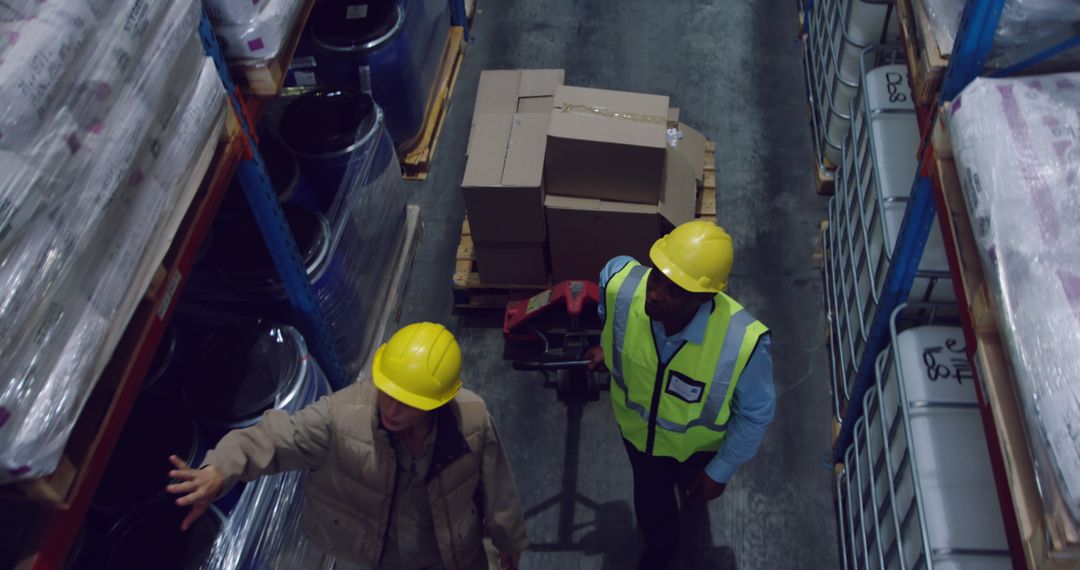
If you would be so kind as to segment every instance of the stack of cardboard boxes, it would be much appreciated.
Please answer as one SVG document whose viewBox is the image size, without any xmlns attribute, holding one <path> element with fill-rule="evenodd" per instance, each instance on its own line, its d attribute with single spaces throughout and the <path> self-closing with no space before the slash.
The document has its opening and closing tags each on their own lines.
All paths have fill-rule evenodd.
<svg viewBox="0 0 1080 570">
<path fill-rule="evenodd" d="M 563 70 L 488 70 L 481 73 L 468 150 L 468 159 L 462 184 L 481 282 L 489 284 L 543 285 L 568 279 L 596 279 L 605 262 L 616 255 L 630 255 L 646 262 L 652 242 L 675 225 L 694 219 L 697 190 L 704 174 L 705 136 L 677 121 L 677 109 L 669 109 L 669 97 L 563 85 Z"/>
</svg>

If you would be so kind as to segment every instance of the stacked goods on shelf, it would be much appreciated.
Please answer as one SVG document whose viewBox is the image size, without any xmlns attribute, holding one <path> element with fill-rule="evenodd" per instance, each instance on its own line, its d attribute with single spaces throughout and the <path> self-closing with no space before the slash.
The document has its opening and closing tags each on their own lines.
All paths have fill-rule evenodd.
<svg viewBox="0 0 1080 570">
<path fill-rule="evenodd" d="M 201 4 L 193 1 L 149 2 L 142 0 L 88 4 L 82 0 L 51 0 L 5 4 L 1 10 L 5 44 L 0 46 L 0 158 L 7 174 L 0 190 L 0 344 L 3 366 L 0 396 L 0 482 L 39 477 L 55 470 L 73 425 L 171 241 L 206 167 L 205 152 L 215 142 L 226 112 L 223 88 L 211 61 L 204 56 L 196 29 Z"/>
<path fill-rule="evenodd" d="M 174 360 L 167 366 L 180 369 L 170 374 L 173 379 L 146 386 L 138 398 L 96 495 L 83 533 L 97 533 L 100 528 L 112 529 L 81 547 L 73 557 L 75 567 L 139 568 L 160 566 L 163 558 L 181 560 L 177 567 L 194 568 L 205 563 L 222 528 L 227 531 L 220 535 L 230 539 L 229 528 L 262 523 L 248 518 L 254 514 L 243 502 L 246 495 L 237 490 L 218 500 L 212 510 L 185 533 L 178 528 L 189 508 L 175 506 L 164 489 L 169 482 L 167 456 L 175 453 L 191 465 L 200 466 L 205 453 L 228 429 L 252 425 L 266 409 L 280 409 L 294 413 L 330 391 L 325 377 L 310 355 L 299 332 L 289 327 L 258 323 L 213 334 L 194 346 L 186 363 Z M 239 512 L 231 507 L 240 498 Z M 168 354 L 169 345 L 163 345 L 161 350 Z"/>
<path fill-rule="evenodd" d="M 704 169 L 704 136 L 683 124 L 668 129 L 668 97 L 562 86 L 563 70 L 490 70 L 482 72 L 473 119 L 463 189 L 482 282 L 534 286 L 569 279 L 595 279 L 606 260 L 621 254 L 647 259 L 648 248 L 667 228 L 695 218 L 696 191 Z M 545 265 L 545 251 L 551 266 Z"/>
<path fill-rule="evenodd" d="M 267 104 L 267 130 L 260 144 L 272 180 L 313 287 L 317 303 L 327 321 L 335 348 L 350 379 L 356 379 L 376 339 L 377 319 L 399 251 L 405 237 L 406 205 L 394 148 L 384 124 L 384 115 L 368 95 L 354 89 L 317 89 L 298 96 L 282 97 Z M 218 218 L 213 243 L 189 286 L 184 311 L 198 320 L 219 321 L 224 313 L 261 316 L 292 324 L 295 317 L 283 285 L 253 217 L 241 203 L 240 188 L 233 187 L 226 208 Z M 199 307 L 215 307 L 210 311 L 198 311 Z"/>
<path fill-rule="evenodd" d="M 1080 443 L 1074 426 L 1080 421 L 1080 362 L 1076 358 L 1080 329 L 1080 239 L 1077 221 L 1080 204 L 1076 174 L 1080 161 L 1076 150 L 1080 140 L 1080 74 L 1062 74 L 1011 79 L 976 79 L 960 95 L 946 114 L 959 177 L 1000 332 L 1011 361 L 1014 388 L 1020 406 L 1050 535 L 1042 540 L 1057 548 L 1077 552 L 1080 511 Z"/>
<path fill-rule="evenodd" d="M 954 46 L 965 2 L 961 0 L 898 0 L 897 5 L 904 31 L 913 47 L 909 52 L 918 72 L 912 77 L 918 104 L 929 103 L 937 93 Z M 1080 20 L 1080 4 L 1067 0 L 1007 0 L 1004 4 L 987 65 L 991 69 L 1004 66 L 998 62 L 1005 61 L 1008 55 L 1028 52 L 1035 41 L 1069 22 Z M 1080 57 L 1075 50 L 1068 50 L 1038 64 L 1037 69 L 1043 72 L 1074 70 L 1080 62 Z"/>
<path fill-rule="evenodd" d="M 952 326 L 917 326 L 898 333 L 897 324 L 902 309 L 893 314 L 892 343 L 876 360 L 876 384 L 864 396 L 864 416 L 855 423 L 853 444 L 846 450 L 843 467 L 837 472 L 836 487 L 843 568 L 932 568 L 1007 569 L 1012 567 L 980 415 L 973 374 L 965 352 L 963 330 Z"/>
<path fill-rule="evenodd" d="M 216 0 L 206 0 L 204 4 L 225 57 L 230 60 L 248 65 L 257 65 L 275 59 L 286 46 L 301 16 L 307 0 L 256 0 L 252 1 Z"/>
<path fill-rule="evenodd" d="M 450 30 L 449 3 L 445 0 L 381 0 L 359 3 L 354 0 L 323 0 L 314 7 L 311 20 L 286 76 L 286 85 L 304 88 L 320 86 L 357 88 L 369 93 L 385 113 L 387 129 L 398 149 L 403 152 L 415 147 L 423 133 L 426 112 L 436 95 L 436 82 Z"/>
<path fill-rule="evenodd" d="M 849 103 L 856 95 L 861 79 L 859 64 L 860 55 L 865 48 L 880 43 L 896 43 L 899 38 L 899 28 L 890 2 L 863 0 L 822 0 L 814 3 L 807 30 L 805 62 L 807 77 L 810 86 L 811 122 L 819 172 L 824 173 L 833 169 L 840 163 L 842 155 L 842 142 L 850 125 Z"/>
<path fill-rule="evenodd" d="M 908 81 L 908 72 L 899 49 L 875 47 L 865 50 L 860 59 L 860 88 L 850 103 L 851 131 L 844 139 L 842 161 L 836 171 L 836 193 L 829 201 L 829 223 L 824 235 L 827 258 L 823 267 L 824 287 L 830 330 L 830 347 L 835 415 L 841 419 L 864 355 L 872 324 L 876 315 L 912 185 L 920 141 Z M 940 230 L 934 222 L 909 298 L 917 302 L 951 302 L 955 300 Z"/>
</svg>

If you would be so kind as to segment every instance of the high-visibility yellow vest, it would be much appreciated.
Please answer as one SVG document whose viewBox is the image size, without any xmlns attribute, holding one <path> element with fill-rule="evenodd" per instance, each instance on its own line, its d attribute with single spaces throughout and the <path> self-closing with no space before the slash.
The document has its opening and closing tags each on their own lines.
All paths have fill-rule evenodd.
<svg viewBox="0 0 1080 570">
<path fill-rule="evenodd" d="M 661 363 L 649 318 L 645 312 L 646 281 L 650 268 L 631 262 L 610 279 L 606 286 L 605 297 L 606 314 L 601 339 L 606 364 L 612 375 L 611 397 L 613 409 L 623 437 L 639 450 L 649 455 L 672 457 L 681 462 L 697 452 L 718 450 L 724 438 L 731 411 L 730 404 L 738 380 L 760 338 L 769 330 L 733 299 L 722 293 L 715 296 L 704 339 L 701 344 L 684 343 L 667 363 Z"/>
</svg>

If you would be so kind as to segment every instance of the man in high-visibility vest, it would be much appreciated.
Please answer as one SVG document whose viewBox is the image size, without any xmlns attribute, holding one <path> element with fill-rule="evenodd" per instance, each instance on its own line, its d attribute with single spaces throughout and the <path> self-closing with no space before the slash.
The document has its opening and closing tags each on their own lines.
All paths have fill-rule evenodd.
<svg viewBox="0 0 1080 570">
<path fill-rule="evenodd" d="M 775 411 L 775 396 L 769 330 L 733 299 L 724 294 L 733 260 L 732 238 L 713 222 L 689 221 L 655 242 L 649 253 L 654 269 L 625 256 L 613 258 L 602 270 L 600 315 L 604 322 L 600 346 L 589 349 L 590 369 L 603 363 L 612 373 L 611 403 L 633 471 L 635 515 L 646 544 L 639 569 L 665 569 L 675 551 L 679 530 L 675 486 L 683 491 L 684 501 L 703 503 L 720 496 L 738 467 L 755 455 Z"/>
</svg>

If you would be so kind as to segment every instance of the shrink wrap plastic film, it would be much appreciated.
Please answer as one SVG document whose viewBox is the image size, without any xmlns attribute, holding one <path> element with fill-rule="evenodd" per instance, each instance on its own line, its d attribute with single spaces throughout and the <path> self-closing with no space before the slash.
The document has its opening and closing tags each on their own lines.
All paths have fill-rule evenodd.
<svg viewBox="0 0 1080 570">
<path fill-rule="evenodd" d="M 55 469 L 74 424 L 147 284 L 145 277 L 167 247 L 180 220 L 174 212 L 192 189 L 188 178 L 204 149 L 215 140 L 223 117 L 224 92 L 211 61 L 205 58 L 196 31 L 200 3 L 189 1 L 154 2 L 127 0 L 96 9 L 80 0 L 42 2 L 35 19 L 48 10 L 73 10 L 73 6 L 100 17 L 86 27 L 88 38 L 78 57 L 67 56 L 56 96 L 42 115 L 30 114 L 34 127 L 12 131 L 31 134 L 27 145 L 10 147 L 0 138 L 0 162 L 13 174 L 0 181 L 0 482 L 46 475 Z M 5 97 L 0 105 L 0 123 L 23 125 L 11 120 L 12 99 Z M 33 90 L 20 92 L 17 97 L 32 97 Z"/>
<path fill-rule="evenodd" d="M 210 554 L 202 566 L 203 570 L 267 569 L 283 570 L 292 569 L 300 570 L 332 568 L 333 557 L 305 538 L 300 528 L 300 516 L 304 499 L 307 471 L 288 471 L 275 475 L 262 477 L 246 485 L 224 528 L 217 538 Z M 296 398 L 280 409 L 295 413 L 331 391 L 328 382 L 314 359 L 306 355 L 303 361 L 310 367 L 303 398 Z M 301 336 L 294 329 L 284 328 L 297 337 Z"/>
<path fill-rule="evenodd" d="M 217 27 L 225 25 L 244 25 L 254 21 L 263 9 L 272 0 L 204 0 L 203 4 L 208 16 Z"/>
<path fill-rule="evenodd" d="M 249 20 L 215 26 L 215 32 L 228 59 L 256 60 L 266 61 L 275 58 L 296 26 L 302 8 L 306 0 L 260 0 L 261 11 L 257 11 Z"/>
<path fill-rule="evenodd" d="M 1020 50 L 1057 26 L 1067 22 L 1080 21 L 1080 0 L 1006 0 L 989 58 L 1000 56 Z M 948 54 L 952 52 L 966 0 L 916 0 L 921 2 L 930 21 L 930 25 L 942 53 Z M 1080 54 L 1075 49 L 1056 56 L 1050 61 L 1071 64 L 1080 63 Z"/>
<path fill-rule="evenodd" d="M 1074 427 L 1080 424 L 1080 359 L 1075 358 L 1080 341 L 1080 72 L 1015 79 L 977 79 L 962 92 L 948 115 L 954 153 L 966 203 L 1003 335 L 1009 352 L 1042 497 L 1050 512 L 1057 496 L 1066 503 L 1074 522 L 1080 520 L 1080 436 Z"/>
<path fill-rule="evenodd" d="M 216 540 L 209 556 L 202 566 L 202 570 L 328 570 L 334 567 L 334 557 L 308 540 L 299 527 L 305 492 L 307 471 L 289 471 L 274 475 L 263 477 L 247 485 L 221 533 Z"/>
</svg>

